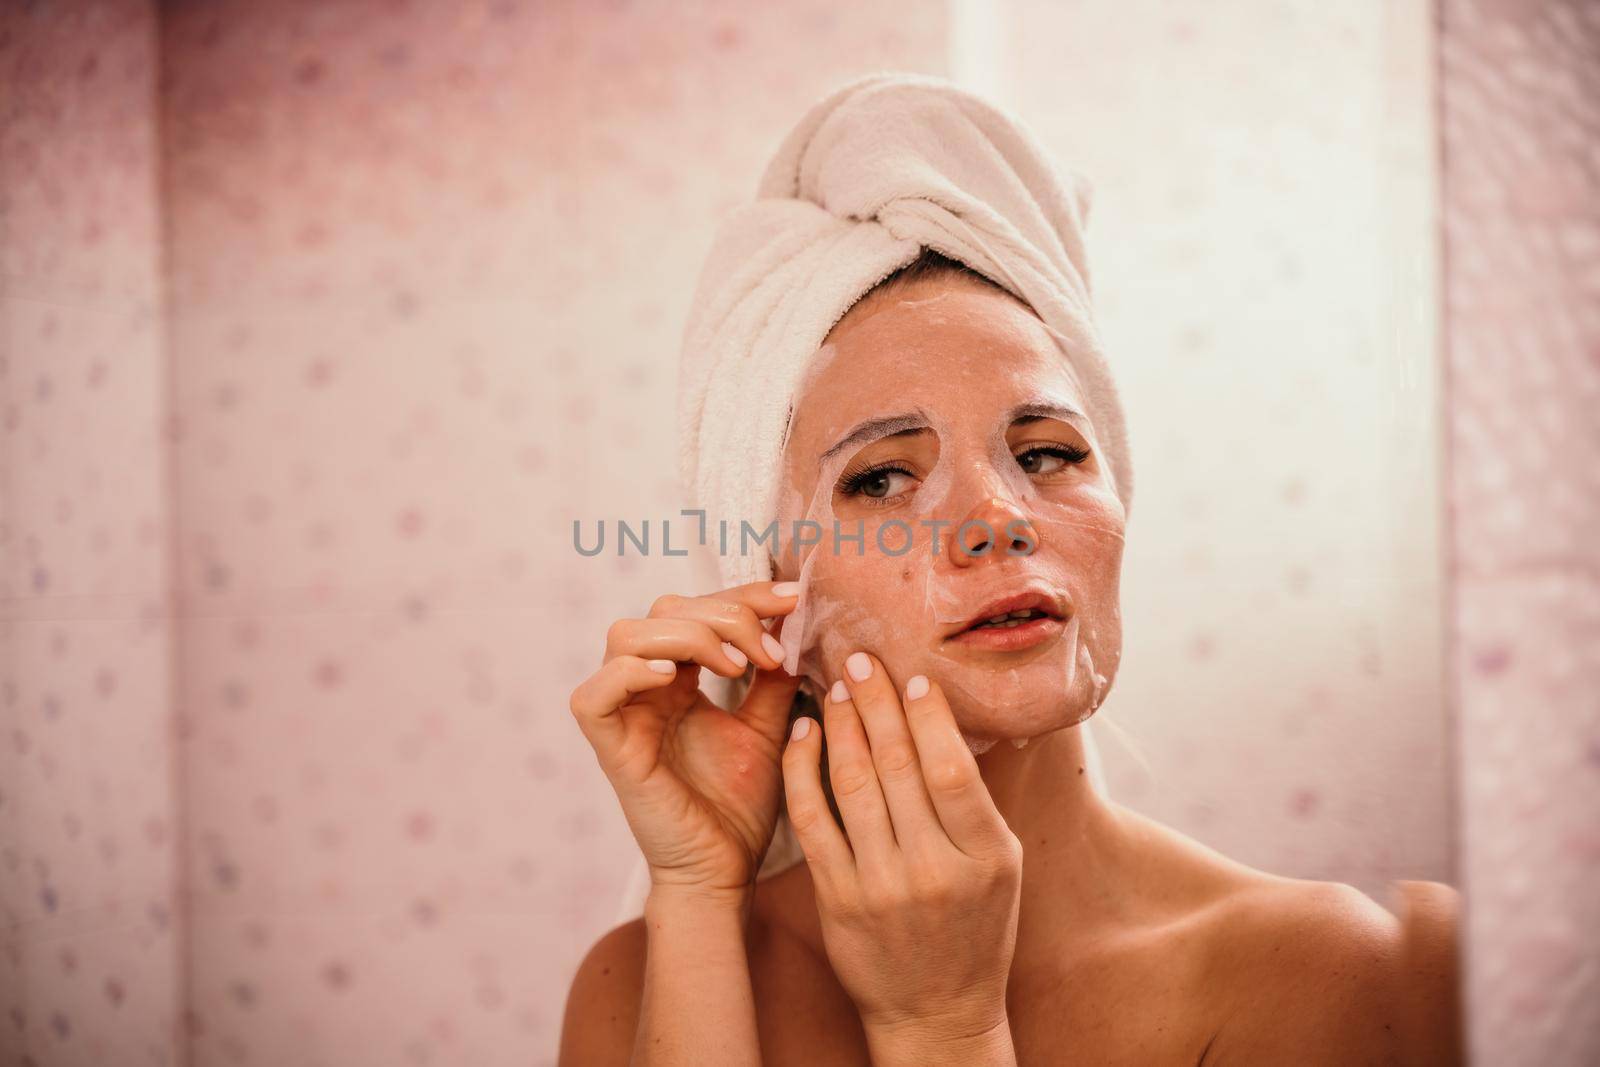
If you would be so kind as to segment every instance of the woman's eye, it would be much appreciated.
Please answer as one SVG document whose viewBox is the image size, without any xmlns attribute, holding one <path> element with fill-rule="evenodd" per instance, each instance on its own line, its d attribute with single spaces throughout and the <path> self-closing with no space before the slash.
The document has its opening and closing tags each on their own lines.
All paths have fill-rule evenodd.
<svg viewBox="0 0 1600 1067">
<path fill-rule="evenodd" d="M 886 467 L 861 472 L 847 477 L 840 487 L 841 492 L 850 496 L 858 495 L 878 499 L 888 499 L 906 491 L 914 479 L 910 472 L 894 467 Z"/>
<path fill-rule="evenodd" d="M 1089 455 L 1087 450 L 1065 445 L 1050 445 L 1031 448 L 1017 454 L 1016 458 L 1019 464 L 1026 473 L 1033 474 L 1053 473 L 1069 463 L 1075 464 L 1083 462 Z"/>
</svg>

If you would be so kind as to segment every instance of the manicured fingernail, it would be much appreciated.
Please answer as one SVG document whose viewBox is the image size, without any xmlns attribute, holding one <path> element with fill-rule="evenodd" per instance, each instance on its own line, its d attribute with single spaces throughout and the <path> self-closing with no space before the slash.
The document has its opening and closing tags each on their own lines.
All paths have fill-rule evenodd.
<svg viewBox="0 0 1600 1067">
<path fill-rule="evenodd" d="M 929 683 L 926 677 L 921 674 L 911 677 L 906 686 L 906 699 L 911 700 L 916 700 L 926 696 L 929 691 Z"/>
<path fill-rule="evenodd" d="M 790 597 L 797 596 L 800 591 L 800 584 L 794 581 L 778 582 L 773 586 L 771 591 L 775 595 L 783 597 Z"/>
<path fill-rule="evenodd" d="M 785 653 L 781 643 L 769 633 L 763 633 L 761 640 L 762 646 L 768 654 L 781 664 L 785 658 Z"/>
<path fill-rule="evenodd" d="M 665 659 L 653 659 L 646 662 L 650 670 L 663 674 L 671 674 L 675 673 L 676 667 L 674 661 Z"/>
<path fill-rule="evenodd" d="M 737 667 L 742 668 L 748 664 L 748 656 L 741 650 L 730 643 L 725 641 L 721 646 L 723 652 Z"/>
<path fill-rule="evenodd" d="M 810 716 L 801 716 L 793 723 L 792 738 L 795 740 L 803 739 L 809 733 L 811 721 Z"/>
<path fill-rule="evenodd" d="M 846 668 L 852 679 L 859 682 L 868 679 L 872 672 L 871 660 L 864 652 L 857 652 L 847 657 Z"/>
<path fill-rule="evenodd" d="M 847 703 L 850 699 L 850 695 L 848 689 L 842 680 L 838 680 L 833 685 L 830 692 L 830 698 L 833 703 L 838 704 Z"/>
</svg>

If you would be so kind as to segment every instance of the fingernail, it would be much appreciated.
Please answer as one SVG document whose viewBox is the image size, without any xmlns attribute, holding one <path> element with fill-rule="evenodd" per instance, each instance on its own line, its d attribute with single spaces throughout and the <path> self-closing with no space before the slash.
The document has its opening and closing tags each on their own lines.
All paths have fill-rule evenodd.
<svg viewBox="0 0 1600 1067">
<path fill-rule="evenodd" d="M 785 658 L 785 652 L 781 643 L 769 633 L 763 633 L 761 640 L 762 646 L 767 653 L 781 664 Z"/>
<path fill-rule="evenodd" d="M 856 652 L 847 658 L 846 667 L 851 678 L 858 682 L 863 681 L 870 677 L 872 670 L 871 662 L 868 656 L 862 652 Z"/>
<path fill-rule="evenodd" d="M 929 683 L 926 677 L 919 674 L 909 680 L 906 687 L 906 699 L 911 700 L 916 700 L 926 696 L 929 691 Z"/>
<path fill-rule="evenodd" d="M 674 661 L 663 659 L 654 659 L 647 661 L 648 667 L 653 671 L 663 674 L 674 674 L 676 669 Z"/>
<path fill-rule="evenodd" d="M 811 720 L 809 716 L 801 716 L 793 723 L 792 735 L 792 739 L 797 740 L 802 739 L 808 735 L 810 728 Z"/>
<path fill-rule="evenodd" d="M 773 594 L 783 597 L 788 597 L 797 596 L 800 590 L 800 584 L 795 581 L 777 582 L 772 588 Z"/>
<path fill-rule="evenodd" d="M 850 696 L 848 689 L 842 680 L 838 680 L 833 685 L 830 692 L 830 698 L 834 704 L 839 704 L 848 703 Z"/>
<path fill-rule="evenodd" d="M 735 646 L 728 642 L 724 641 L 721 646 L 724 653 L 737 667 L 744 668 L 748 663 L 748 656 Z"/>
</svg>

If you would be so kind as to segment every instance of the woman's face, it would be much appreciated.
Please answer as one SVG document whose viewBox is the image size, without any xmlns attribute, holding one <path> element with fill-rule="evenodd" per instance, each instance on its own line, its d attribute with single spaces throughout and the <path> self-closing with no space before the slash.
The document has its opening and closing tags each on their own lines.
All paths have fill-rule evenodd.
<svg viewBox="0 0 1600 1067">
<path fill-rule="evenodd" d="M 799 393 L 785 449 L 779 519 L 784 542 L 776 573 L 803 582 L 802 604 L 784 628 L 784 642 L 801 644 L 801 671 L 820 688 L 842 677 L 844 657 L 861 648 L 878 656 L 898 684 L 921 672 L 940 685 L 975 752 L 1004 737 L 1016 742 L 1083 721 L 1100 705 L 1115 675 L 1121 649 L 1119 582 L 1126 516 L 1099 453 L 1074 372 L 1043 323 L 1023 303 L 970 277 L 941 274 L 861 301 L 834 327 Z M 1022 620 L 975 626 L 1009 602 L 1031 613 Z M 804 518 L 819 542 L 796 552 L 789 532 Z"/>
</svg>

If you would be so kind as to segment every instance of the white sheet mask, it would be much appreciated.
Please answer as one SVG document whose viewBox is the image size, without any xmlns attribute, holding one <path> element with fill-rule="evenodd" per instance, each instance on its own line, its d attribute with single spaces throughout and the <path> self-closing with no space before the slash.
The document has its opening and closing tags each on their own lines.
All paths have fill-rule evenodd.
<svg viewBox="0 0 1600 1067">
<path fill-rule="evenodd" d="M 938 440 L 938 459 L 906 500 L 885 510 L 884 516 L 836 521 L 848 541 L 835 542 L 834 491 L 842 471 L 871 441 L 906 428 L 892 425 L 835 453 L 821 469 L 809 500 L 786 479 L 779 492 L 779 528 L 786 557 L 798 561 L 799 600 L 781 629 L 787 671 L 801 675 L 816 693 L 826 691 L 848 653 L 882 647 L 894 626 L 917 621 L 929 634 L 949 634 L 999 597 L 1036 591 L 1056 599 L 1068 612 L 1060 637 L 1021 651 L 978 651 L 939 640 L 887 663 L 900 685 L 919 672 L 940 683 L 955 710 L 982 708 L 1018 749 L 1031 737 L 1085 719 L 1104 701 L 1115 663 L 1097 665 L 1079 614 L 1091 595 L 1080 557 L 1092 538 L 1124 538 L 1084 494 L 1039 481 L 1021 468 L 1007 438 L 1009 422 L 1000 411 L 981 433 L 926 410 L 915 413 Z M 981 502 L 997 500 L 1027 524 L 1021 532 L 1030 541 L 1011 555 L 1007 529 L 969 528 L 966 540 L 990 545 L 963 567 L 948 557 L 949 538 Z M 875 618 L 832 554 L 872 557 L 873 577 L 897 573 L 906 594 L 900 618 Z M 1041 388 L 1001 361 L 984 366 L 981 373 L 1018 375 L 1009 393 L 1035 404 L 1080 405 L 1050 388 Z M 825 345 L 797 397 L 796 411 L 824 366 L 838 355 L 836 346 Z M 1001 738 L 973 733 L 961 731 L 973 753 L 986 752 Z M 913 302 L 936 326 L 939 296 Z M 1096 450 L 1089 420 L 1049 415 L 1073 423 Z M 819 540 L 796 551 L 789 542 L 797 529 Z M 903 414 L 906 409 L 887 402 L 878 415 Z M 1061 709 L 1070 703 L 1077 718 L 1064 722 Z M 1059 345 L 1068 341 L 1045 325 Z M 927 373 L 908 363 L 906 374 Z"/>
</svg>

